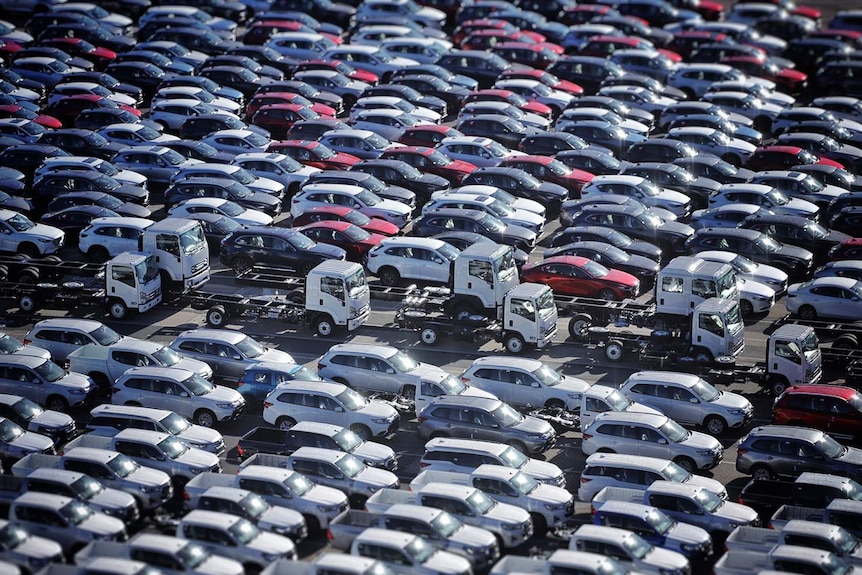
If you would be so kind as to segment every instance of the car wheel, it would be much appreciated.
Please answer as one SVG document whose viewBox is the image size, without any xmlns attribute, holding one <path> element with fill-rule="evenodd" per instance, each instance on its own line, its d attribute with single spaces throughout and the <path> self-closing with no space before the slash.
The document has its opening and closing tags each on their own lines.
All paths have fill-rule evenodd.
<svg viewBox="0 0 862 575">
<path fill-rule="evenodd" d="M 616 294 L 611 288 L 605 288 L 600 291 L 599 298 L 608 301 L 616 301 L 617 299 Z"/>
<path fill-rule="evenodd" d="M 697 469 L 695 462 L 689 457 L 680 456 L 674 459 L 674 462 L 682 468 L 689 473 L 694 473 Z"/>
<path fill-rule="evenodd" d="M 292 418 L 288 417 L 279 417 L 276 422 L 276 427 L 281 430 L 288 430 L 295 425 L 296 425 L 296 421 Z"/>
<path fill-rule="evenodd" d="M 18 252 L 30 258 L 37 258 L 40 254 L 40 253 L 36 245 L 28 242 L 24 242 L 18 246 Z"/>
<path fill-rule="evenodd" d="M 726 432 L 727 428 L 727 424 L 724 419 L 718 416 L 710 416 L 705 421 L 704 425 L 711 435 L 715 436 L 719 436 Z"/>
<path fill-rule="evenodd" d="M 754 467 L 751 471 L 752 478 L 756 480 L 774 480 L 775 476 L 771 469 L 765 466 L 759 466 Z"/>
<path fill-rule="evenodd" d="M 94 246 L 88 250 L 87 255 L 89 259 L 95 262 L 101 263 L 106 261 L 111 257 L 107 249 L 101 246 Z"/>
<path fill-rule="evenodd" d="M 753 314 L 753 307 L 751 303 L 747 300 L 741 299 L 739 305 L 741 316 L 745 317 L 749 316 Z"/>
<path fill-rule="evenodd" d="M 236 276 L 240 276 L 244 273 L 246 273 L 253 268 L 253 261 L 249 258 L 245 256 L 237 256 L 231 261 L 231 266 Z"/>
<path fill-rule="evenodd" d="M 378 276 L 383 284 L 389 286 L 396 286 L 400 281 L 400 276 L 399 272 L 395 269 L 391 267 L 383 267 L 379 272 Z"/>
<path fill-rule="evenodd" d="M 798 313 L 799 318 L 803 320 L 809 321 L 816 320 L 818 315 L 814 307 L 810 305 L 804 305 L 799 308 Z"/>
<path fill-rule="evenodd" d="M 544 516 L 538 513 L 531 513 L 531 518 L 533 523 L 534 531 L 534 535 L 540 536 L 544 536 L 547 532 L 548 526 L 547 522 Z"/>
<path fill-rule="evenodd" d="M 194 415 L 195 423 L 203 427 L 212 428 L 216 422 L 216 418 L 214 414 L 210 411 L 205 409 L 201 409 Z"/>
<path fill-rule="evenodd" d="M 67 413 L 70 406 L 67 400 L 61 396 L 56 395 L 52 395 L 47 399 L 45 407 L 49 410 L 57 411 L 63 413 Z"/>
</svg>

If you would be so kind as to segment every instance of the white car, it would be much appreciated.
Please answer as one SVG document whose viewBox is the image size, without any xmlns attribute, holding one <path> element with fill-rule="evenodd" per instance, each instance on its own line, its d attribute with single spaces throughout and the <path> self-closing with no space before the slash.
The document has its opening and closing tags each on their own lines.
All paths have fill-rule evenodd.
<svg viewBox="0 0 862 575">
<path fill-rule="evenodd" d="M 169 217 L 187 218 L 194 219 L 194 214 L 205 213 L 219 214 L 231 219 L 241 226 L 267 226 L 273 223 L 272 217 L 258 210 L 244 208 L 232 201 L 220 198 L 191 198 L 171 207 L 168 213 Z"/>
<path fill-rule="evenodd" d="M 90 156 L 55 156 L 46 158 L 34 174 L 34 181 L 38 180 L 51 171 L 81 170 L 106 175 L 121 183 L 140 187 L 148 189 L 148 177 L 132 170 L 118 168 L 112 163 L 102 159 Z"/>
<path fill-rule="evenodd" d="M 492 196 L 502 201 L 507 205 L 514 209 L 530 211 L 544 217 L 546 213 L 546 209 L 544 205 L 537 201 L 514 196 L 501 188 L 495 186 L 478 184 L 472 184 L 451 189 L 452 192 L 458 192 Z M 431 196 L 433 198 L 451 191 L 445 189 L 433 192 Z"/>
<path fill-rule="evenodd" d="M 666 209 L 678 217 L 685 217 L 691 213 L 691 201 L 685 194 L 669 189 L 660 188 L 648 180 L 639 176 L 623 175 L 601 175 L 595 177 L 581 189 L 581 198 L 588 198 L 594 195 L 616 194 L 623 195 L 636 199 L 648 207 L 656 207 Z"/>
<path fill-rule="evenodd" d="M 820 318 L 831 318 L 850 321 L 862 320 L 862 282 L 852 278 L 840 277 L 821 277 L 807 282 L 794 284 L 789 287 L 786 299 L 786 304 L 788 312 L 805 320 L 812 320 Z"/>
<path fill-rule="evenodd" d="M 451 136 L 442 139 L 436 148 L 449 159 L 466 161 L 480 167 L 493 167 L 498 165 L 503 159 L 513 156 L 526 155 L 522 152 L 511 150 L 498 142 L 487 137 L 467 136 Z"/>
<path fill-rule="evenodd" d="M 718 191 L 709 197 L 710 208 L 730 203 L 742 203 L 756 205 L 771 210 L 777 214 L 807 217 L 813 221 L 817 221 L 819 214 L 819 209 L 817 205 L 808 201 L 789 197 L 774 187 L 762 184 L 743 183 L 739 184 L 723 184 Z"/>
<path fill-rule="evenodd" d="M 379 134 L 390 141 L 397 141 L 408 127 L 423 125 L 431 125 L 435 122 L 422 119 L 412 114 L 395 109 L 384 109 L 359 110 L 350 122 L 353 128 L 358 129 L 369 130 Z"/>
<path fill-rule="evenodd" d="M 433 123 L 440 123 L 441 119 L 441 115 L 428 108 L 417 106 L 401 98 L 392 96 L 370 96 L 360 98 L 355 102 L 351 109 L 348 121 L 354 121 L 358 113 L 364 110 L 389 109 L 399 110 L 412 115 L 420 119 L 429 121 Z"/>
<path fill-rule="evenodd" d="M 343 184 L 324 184 L 307 184 L 295 195 L 291 199 L 290 213 L 294 218 L 316 207 L 335 205 L 345 206 L 355 209 L 369 217 L 381 218 L 402 228 L 411 221 L 411 209 L 403 203 L 394 200 L 384 199 L 360 186 Z"/>
<path fill-rule="evenodd" d="M 566 131 L 568 126 L 575 124 L 583 120 L 591 120 L 607 122 L 629 132 L 647 136 L 650 131 L 650 127 L 641 122 L 623 117 L 608 108 L 588 107 L 578 107 L 564 110 L 557 120 L 555 126 L 557 131 Z"/>
<path fill-rule="evenodd" d="M 212 163 L 201 163 L 180 168 L 172 178 L 170 184 L 176 183 L 194 177 L 224 178 L 236 181 L 254 192 L 261 192 L 275 197 L 284 198 L 284 186 L 271 179 L 254 175 L 237 165 Z"/>
<path fill-rule="evenodd" d="M 56 253 L 63 247 L 65 240 L 65 232 L 55 227 L 33 222 L 24 215 L 14 211 L 4 209 L 0 209 L 0 252 L 8 252 L 36 257 Z"/>
<path fill-rule="evenodd" d="M 166 134 L 162 134 L 148 127 L 141 124 L 134 124 L 122 123 L 120 124 L 112 124 L 101 129 L 97 132 L 110 142 L 118 143 L 129 146 L 148 145 L 156 145 L 166 142 L 180 140 L 177 136 Z"/>
<path fill-rule="evenodd" d="M 393 57 L 377 46 L 346 44 L 341 44 L 327 50 L 320 58 L 348 61 L 353 67 L 376 74 L 385 83 L 391 73 L 406 68 L 418 65 L 417 61 L 409 58 L 399 57 Z"/>
<path fill-rule="evenodd" d="M 537 114 L 523 111 L 518 107 L 506 102 L 474 101 L 468 103 L 462 107 L 457 117 L 459 122 L 465 119 L 481 115 L 492 114 L 503 115 L 514 119 L 529 127 L 545 130 L 550 129 L 550 120 Z"/>
<path fill-rule="evenodd" d="M 783 110 L 777 117 L 774 122 L 772 128 L 774 133 L 778 133 L 787 127 L 799 122 L 806 121 L 822 121 L 835 122 L 855 134 L 862 132 L 862 123 L 857 120 L 853 120 L 837 116 L 828 110 L 814 106 L 801 106 Z"/>
<path fill-rule="evenodd" d="M 446 19 L 446 13 L 433 7 L 422 6 L 411 0 L 369 0 L 362 2 L 355 15 L 356 20 L 373 17 L 406 17 L 434 30 L 442 28 Z"/>
<path fill-rule="evenodd" d="M 433 198 L 422 207 L 423 214 L 440 209 L 452 208 L 482 211 L 496 217 L 505 223 L 524 227 L 540 235 L 543 231 L 545 220 L 542 216 L 530 211 L 512 208 L 502 201 L 490 196 L 478 194 L 465 193 L 460 191 L 449 191 Z"/>
<path fill-rule="evenodd" d="M 737 277 L 737 285 L 739 292 L 739 300 L 740 311 L 744 317 L 754 314 L 766 313 L 771 309 L 775 302 L 776 292 L 766 284 Z"/>
<path fill-rule="evenodd" d="M 139 240 L 145 229 L 155 222 L 149 219 L 128 217 L 102 217 L 93 219 L 79 234 L 79 250 L 89 258 L 96 261 L 104 261 L 126 251 L 135 251 L 139 249 Z"/>
<path fill-rule="evenodd" d="M 774 82 L 762 78 L 750 77 L 744 77 L 744 79 L 738 80 L 728 80 L 716 82 L 707 88 L 706 92 L 723 91 L 739 91 L 748 93 L 768 103 L 774 104 L 781 107 L 790 108 L 796 104 L 796 98 L 782 92 L 776 90 L 776 86 Z"/>
<path fill-rule="evenodd" d="M 213 132 L 205 136 L 201 141 L 210 145 L 220 151 L 238 154 L 252 152 L 265 152 L 270 144 L 271 140 L 257 131 L 245 129 L 227 129 Z"/>
<path fill-rule="evenodd" d="M 222 110 L 218 110 L 210 105 L 195 99 L 166 99 L 153 102 L 150 107 L 149 116 L 149 120 L 160 124 L 164 129 L 171 130 L 179 130 L 183 123 L 190 117 L 207 114 L 229 113 Z"/>
<path fill-rule="evenodd" d="M 771 266 L 754 262 L 746 257 L 733 252 L 716 250 L 697 252 L 696 257 L 705 260 L 731 264 L 739 278 L 764 284 L 773 290 L 777 295 L 785 293 L 788 283 L 788 275 L 778 268 Z"/>
<path fill-rule="evenodd" d="M 494 84 L 494 88 L 512 91 L 522 96 L 528 100 L 534 100 L 553 109 L 555 115 L 557 115 L 569 105 L 575 98 L 572 94 L 551 88 L 537 80 L 521 79 L 508 79 L 506 80 L 499 80 Z"/>
<path fill-rule="evenodd" d="M 697 151 L 718 156 L 730 163 L 740 167 L 756 150 L 756 145 L 738 138 L 733 138 L 716 128 L 689 126 L 674 128 L 668 131 L 666 136 L 686 143 Z"/>
<path fill-rule="evenodd" d="M 633 107 L 642 109 L 658 117 L 665 108 L 677 102 L 677 100 L 656 94 L 648 89 L 640 86 L 633 86 L 621 85 L 619 86 L 607 86 L 600 89 L 598 94 L 602 96 L 608 96 L 620 100 Z"/>
<path fill-rule="evenodd" d="M 451 48 L 452 43 L 446 40 L 435 38 L 413 37 L 402 37 L 404 36 L 385 39 L 379 42 L 381 49 L 388 55 L 392 57 L 405 57 L 416 61 L 422 64 L 432 64 Z M 356 43 L 352 38 L 351 42 Z"/>
<path fill-rule="evenodd" d="M 679 63 L 676 68 L 669 76 L 666 83 L 668 86 L 676 88 L 686 93 L 690 99 L 700 98 L 707 92 L 714 83 L 726 81 L 739 81 L 754 82 L 754 79 L 748 79 L 743 72 L 727 64 L 713 63 Z"/>
<path fill-rule="evenodd" d="M 274 34 L 265 42 L 265 46 L 274 50 L 283 56 L 300 60 L 320 58 L 325 51 L 337 45 L 329 38 L 321 34 L 310 32 L 283 32 Z"/>
<path fill-rule="evenodd" d="M 732 91 L 722 91 L 720 92 L 708 92 L 703 95 L 703 101 L 717 104 L 729 113 L 742 115 L 752 120 L 755 128 L 762 132 L 767 132 L 778 129 L 773 122 L 784 108 L 764 101 L 748 93 Z"/>
<path fill-rule="evenodd" d="M 223 97 L 217 96 L 202 88 L 187 86 L 173 86 L 162 88 L 156 92 L 152 99 L 153 103 L 165 100 L 173 100 L 177 99 L 186 100 L 195 100 L 209 105 L 213 108 L 237 115 L 242 114 L 242 106 L 238 103 L 234 101 Z"/>
<path fill-rule="evenodd" d="M 239 166 L 258 178 L 272 180 L 284 186 L 286 196 L 294 195 L 310 176 L 322 171 L 320 169 L 304 165 L 286 155 L 273 152 L 250 152 L 237 155 L 233 161 L 233 165 Z"/>
<path fill-rule="evenodd" d="M 369 272 L 378 276 L 385 285 L 397 285 L 402 279 L 415 280 L 445 284 L 449 282 L 452 263 L 459 255 L 460 251 L 442 240 L 417 237 L 390 237 L 383 240 L 369 251 L 367 265 Z"/>
<path fill-rule="evenodd" d="M 59 100 L 67 96 L 83 94 L 98 95 L 106 98 L 118 104 L 135 107 L 138 103 L 135 98 L 125 94 L 114 92 L 95 82 L 70 82 L 57 85 L 51 92 L 47 102 L 47 106 L 52 106 Z"/>
</svg>

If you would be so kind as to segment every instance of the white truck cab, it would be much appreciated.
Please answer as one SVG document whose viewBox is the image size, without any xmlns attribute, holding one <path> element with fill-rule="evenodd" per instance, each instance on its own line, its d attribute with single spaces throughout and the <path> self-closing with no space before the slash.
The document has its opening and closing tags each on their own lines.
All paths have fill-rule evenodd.
<svg viewBox="0 0 862 575">
<path fill-rule="evenodd" d="M 164 289 L 186 293 L 201 286 L 209 280 L 210 276 L 209 254 L 207 244 L 201 224 L 195 220 L 169 217 L 154 223 L 145 229 L 139 240 L 139 250 L 154 255 Z"/>
<path fill-rule="evenodd" d="M 688 316 L 699 303 L 709 298 L 723 298 L 739 302 L 739 295 L 735 272 L 729 264 L 704 260 L 691 256 L 680 256 L 672 260 L 659 272 L 655 287 L 655 296 L 658 313 Z"/>
<path fill-rule="evenodd" d="M 325 314 L 334 326 L 346 326 L 349 331 L 353 331 L 365 323 L 371 314 L 370 293 L 363 267 L 358 263 L 339 260 L 328 260 L 317 265 L 306 276 L 306 308 L 309 312 Z M 315 322 L 318 333 L 324 327 L 319 319 Z"/>
</svg>

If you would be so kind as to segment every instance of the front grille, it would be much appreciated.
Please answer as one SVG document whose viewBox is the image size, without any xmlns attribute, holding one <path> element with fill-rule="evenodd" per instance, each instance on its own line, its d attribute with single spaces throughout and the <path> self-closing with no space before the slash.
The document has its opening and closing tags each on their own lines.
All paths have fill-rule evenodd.
<svg viewBox="0 0 862 575">
<path fill-rule="evenodd" d="M 200 272 L 204 270 L 208 265 L 208 261 L 204 260 L 194 265 L 191 270 L 192 274 L 195 274 Z"/>
</svg>

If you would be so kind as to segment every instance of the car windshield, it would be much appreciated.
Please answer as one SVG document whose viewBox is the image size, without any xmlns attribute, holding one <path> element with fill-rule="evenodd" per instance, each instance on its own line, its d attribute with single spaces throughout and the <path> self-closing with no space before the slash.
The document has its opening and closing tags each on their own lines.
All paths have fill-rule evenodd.
<svg viewBox="0 0 862 575">
<path fill-rule="evenodd" d="M 99 481 L 86 475 L 83 475 L 73 482 L 70 486 L 80 499 L 84 500 L 88 500 L 97 494 L 102 492 L 106 489 Z"/>
<path fill-rule="evenodd" d="M 847 452 L 847 448 L 828 435 L 824 434 L 815 442 L 815 446 L 827 459 L 835 459 L 841 457 Z"/>
<path fill-rule="evenodd" d="M 508 483 L 512 486 L 519 492 L 525 495 L 530 494 L 538 488 L 539 482 L 531 476 L 519 471 L 512 476 L 509 480 Z"/>
<path fill-rule="evenodd" d="M 468 503 L 481 515 L 483 515 L 487 513 L 497 505 L 497 502 L 492 499 L 482 491 L 478 490 L 475 490 L 466 498 Z"/>
<path fill-rule="evenodd" d="M 755 272 L 757 268 L 757 264 L 752 261 L 744 256 L 740 256 L 738 255 L 730 262 L 733 267 L 738 271 L 745 273 L 750 274 Z"/>
<path fill-rule="evenodd" d="M 352 225 L 344 227 L 343 231 L 348 238 L 354 241 L 363 241 L 367 240 L 372 236 L 368 232 L 359 227 Z"/>
<path fill-rule="evenodd" d="M 761 234 L 755 242 L 757 246 L 761 248 L 767 252 L 774 252 L 780 249 L 780 245 L 772 237 L 765 234 Z"/>
<path fill-rule="evenodd" d="M 464 392 L 467 386 L 459 379 L 450 374 L 440 381 L 438 384 L 444 391 L 446 395 L 458 395 Z"/>
<path fill-rule="evenodd" d="M 140 467 L 136 462 L 127 456 L 122 454 L 118 454 L 107 462 L 108 467 L 117 474 L 117 476 L 124 478 L 137 471 Z"/>
<path fill-rule="evenodd" d="M 1 528 L 0 529 L 0 546 L 5 550 L 12 550 L 20 545 L 30 537 L 30 534 L 23 528 L 13 523 L 8 523 Z"/>
<path fill-rule="evenodd" d="M 827 553 L 822 557 L 819 569 L 824 573 L 831 575 L 845 575 L 857 570 L 856 568 L 842 558 L 832 553 Z"/>
<path fill-rule="evenodd" d="M 829 231 L 821 225 L 817 223 L 807 223 L 805 226 L 805 230 L 814 238 L 820 239 L 825 238 L 829 235 Z"/>
<path fill-rule="evenodd" d="M 77 525 L 81 523 L 91 516 L 92 516 L 93 512 L 86 504 L 76 500 L 72 500 L 59 509 L 61 515 L 68 520 L 69 523 L 73 525 Z"/>
<path fill-rule="evenodd" d="M 645 519 L 648 524 L 650 524 L 657 533 L 663 534 L 672 528 L 675 522 L 662 512 L 657 509 L 654 509 L 648 513 Z"/>
<path fill-rule="evenodd" d="M 776 205 L 782 206 L 789 203 L 789 199 L 786 195 L 781 192 L 777 190 L 772 190 L 767 194 L 767 198 Z"/>
<path fill-rule="evenodd" d="M 336 399 L 347 409 L 351 411 L 357 411 L 362 409 L 367 405 L 367 401 L 361 394 L 350 388 L 346 388 L 341 393 L 336 396 Z"/>
<path fill-rule="evenodd" d="M 381 198 L 372 192 L 364 190 L 356 194 L 357 200 L 366 206 L 376 206 L 382 202 Z"/>
<path fill-rule="evenodd" d="M 682 427 L 675 421 L 671 419 L 667 419 L 660 427 L 659 429 L 668 440 L 669 442 L 676 443 L 682 442 L 689 438 L 690 434 L 687 430 Z"/>
<path fill-rule="evenodd" d="M 203 377 L 197 374 L 194 374 L 182 382 L 183 384 L 193 396 L 203 396 L 211 393 L 214 389 L 214 385 Z"/>
<path fill-rule="evenodd" d="M 249 144 L 254 147 L 260 148 L 268 145 L 269 141 L 268 139 L 260 134 L 253 132 L 251 132 L 244 137 L 245 142 Z M 305 119 L 310 119 L 316 117 L 312 114 L 308 114 L 310 115 Z"/>
<path fill-rule="evenodd" d="M 710 491 L 702 488 L 695 493 L 694 498 L 703 508 L 707 513 L 713 513 L 721 507 L 724 502 L 717 495 Z"/>
<path fill-rule="evenodd" d="M 703 402 L 712 402 L 719 398 L 722 394 L 716 388 L 704 380 L 699 378 L 692 388 L 693 393 L 699 397 Z"/>
<path fill-rule="evenodd" d="M 353 478 L 366 469 L 366 466 L 357 458 L 348 454 L 346 454 L 334 463 L 347 477 Z"/>
<path fill-rule="evenodd" d="M 239 205 L 231 201 L 225 201 L 218 209 L 225 215 L 230 217 L 234 217 L 242 215 L 246 210 Z"/>
<path fill-rule="evenodd" d="M 176 555 L 182 564 L 190 569 L 194 569 L 208 559 L 211 555 L 205 548 L 198 544 L 189 542 L 180 549 L 176 551 Z"/>
<path fill-rule="evenodd" d="M 313 483 L 303 475 L 298 473 L 291 473 L 284 481 L 287 488 L 296 496 L 302 496 L 314 487 L 314 483 Z"/>
<path fill-rule="evenodd" d="M 455 517 L 449 513 L 442 510 L 435 518 L 431 520 L 431 524 L 441 537 L 448 538 L 462 528 L 462 523 Z"/>
<path fill-rule="evenodd" d="M 29 421 L 40 414 L 44 413 L 44 409 L 32 401 L 26 398 L 21 398 L 11 406 L 12 411 L 20 418 L 26 421 Z"/>
<path fill-rule="evenodd" d="M 604 266 L 588 259 L 581 267 L 587 273 L 591 276 L 595 278 L 605 277 L 610 274 L 610 270 Z"/>
<path fill-rule="evenodd" d="M 340 449 L 348 453 L 352 453 L 355 449 L 364 443 L 362 439 L 355 433 L 349 429 L 343 427 L 342 430 L 335 434 L 332 438 L 333 440 Z"/>
<path fill-rule="evenodd" d="M 529 458 L 521 452 L 510 446 L 503 450 L 503 451 L 500 455 L 500 460 L 508 467 L 519 469 L 529 462 Z"/>
<path fill-rule="evenodd" d="M 34 371 L 43 379 L 47 381 L 54 382 L 59 380 L 66 376 L 66 371 L 58 365 L 50 360 L 46 360 L 44 363 L 34 368 Z"/>
<path fill-rule="evenodd" d="M 33 222 L 25 216 L 21 214 L 16 213 L 5 221 L 10 226 L 16 231 L 21 232 L 29 230 L 36 226 Z"/>
<path fill-rule="evenodd" d="M 261 344 L 252 338 L 247 336 L 238 341 L 235 346 L 244 357 L 249 358 L 254 358 L 258 357 L 266 352 L 266 348 Z"/>
<path fill-rule="evenodd" d="M 387 359 L 399 373 L 407 373 L 412 371 L 419 367 L 419 363 L 403 351 L 399 350 Z"/>
<path fill-rule="evenodd" d="M 436 551 L 436 549 L 422 537 L 416 535 L 404 548 L 405 553 L 412 558 L 415 565 L 421 565 L 427 561 Z"/>
<path fill-rule="evenodd" d="M 638 219 L 643 224 L 649 229 L 656 229 L 662 226 L 662 220 L 655 213 L 648 209 L 645 209 L 640 215 Z"/>
<path fill-rule="evenodd" d="M 189 447 L 174 437 L 172 436 L 168 436 L 157 445 L 170 459 L 175 459 L 189 450 Z"/>
<path fill-rule="evenodd" d="M 625 411 L 634 403 L 618 390 L 615 389 L 605 397 L 605 402 L 610 405 L 611 408 L 616 411 Z"/>
<path fill-rule="evenodd" d="M 641 559 L 653 550 L 653 546 L 636 533 L 630 532 L 623 537 L 622 544 L 625 549 L 629 552 L 629 555 L 636 559 Z"/>
<path fill-rule="evenodd" d="M 244 510 L 247 517 L 254 519 L 258 518 L 272 507 L 259 495 L 255 493 L 250 493 L 240 501 L 240 507 Z"/>
<path fill-rule="evenodd" d="M 556 371 L 544 363 L 534 371 L 532 373 L 536 378 L 545 385 L 553 387 L 559 384 L 562 380 L 562 376 Z"/>
<path fill-rule="evenodd" d="M 23 348 L 23 343 L 11 336 L 7 334 L 0 334 L 0 352 L 10 354 L 15 352 Z"/>
<path fill-rule="evenodd" d="M 508 403 L 501 402 L 501 405 L 490 413 L 492 415 L 501 427 L 512 427 L 518 424 L 524 420 L 524 416 L 513 408 Z"/>
<path fill-rule="evenodd" d="M 483 214 L 479 219 L 480 224 L 486 229 L 493 232 L 502 233 L 505 229 L 505 225 L 502 221 L 495 217 L 489 214 Z"/>
<path fill-rule="evenodd" d="M 22 428 L 10 420 L 4 418 L 0 420 L 0 441 L 7 443 L 11 443 L 17 438 L 23 435 L 24 431 Z"/>
<path fill-rule="evenodd" d="M 178 435 L 189 429 L 191 427 L 191 423 L 183 417 L 173 412 L 172 412 L 160 421 L 161 425 L 171 434 Z"/>
<path fill-rule="evenodd" d="M 235 541 L 244 546 L 256 538 L 257 538 L 260 532 L 257 526 L 245 519 L 240 519 L 227 529 L 232 535 Z"/>
</svg>

